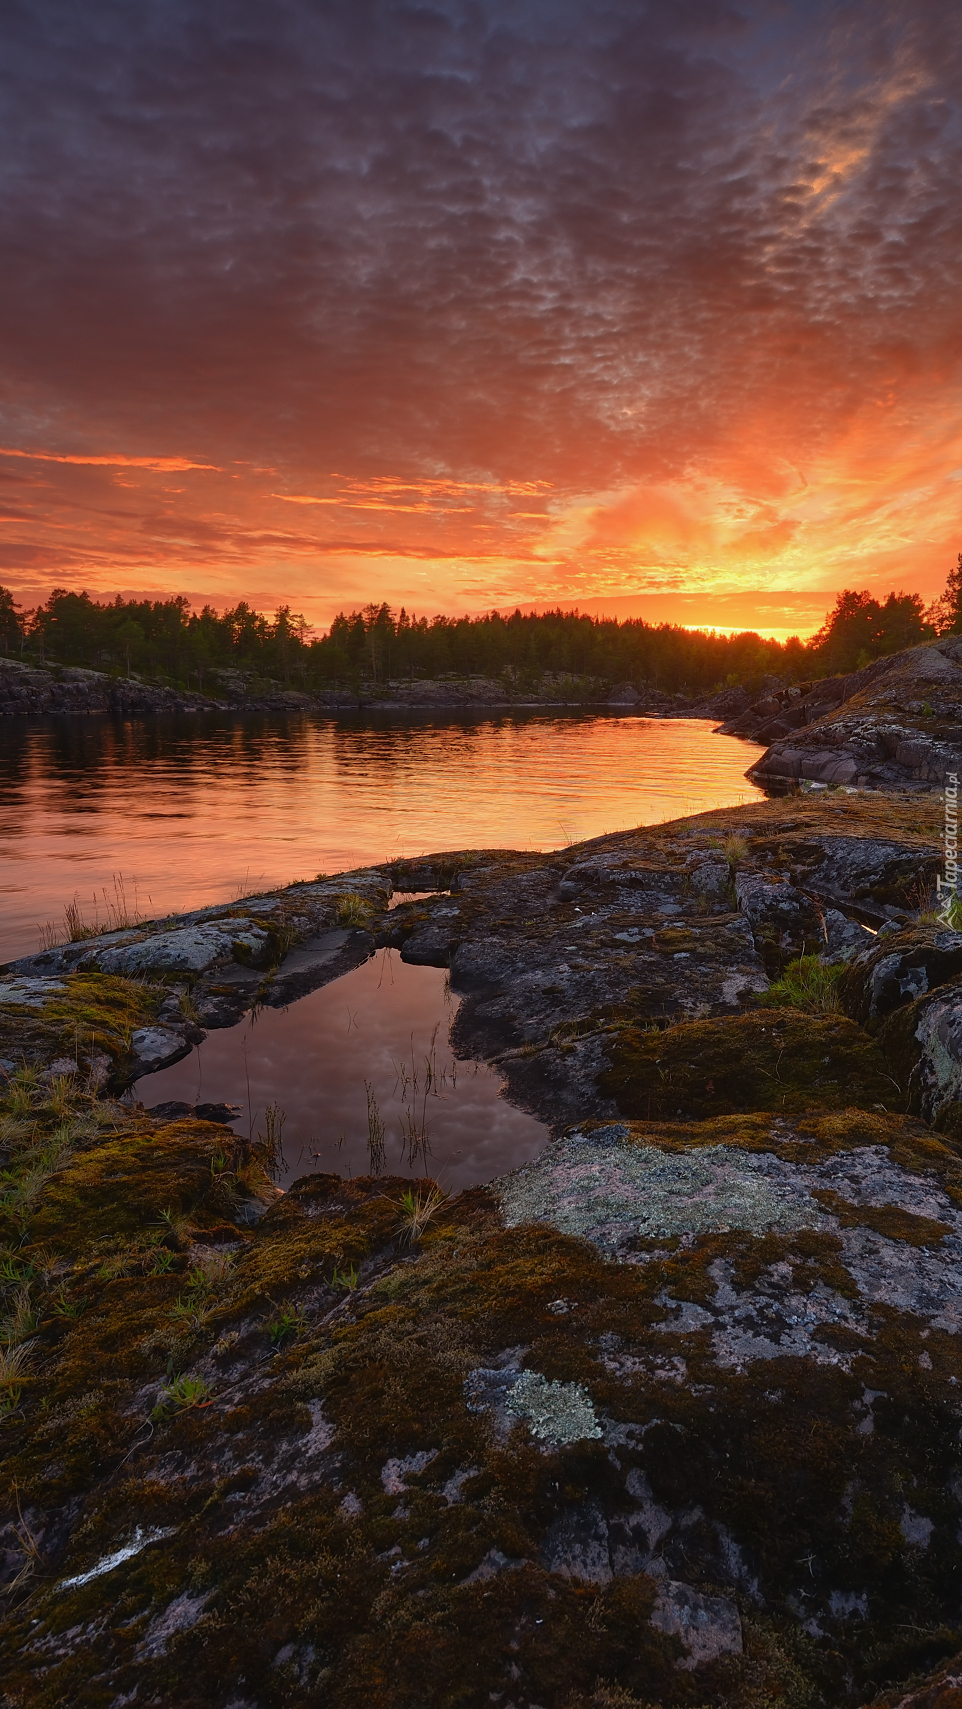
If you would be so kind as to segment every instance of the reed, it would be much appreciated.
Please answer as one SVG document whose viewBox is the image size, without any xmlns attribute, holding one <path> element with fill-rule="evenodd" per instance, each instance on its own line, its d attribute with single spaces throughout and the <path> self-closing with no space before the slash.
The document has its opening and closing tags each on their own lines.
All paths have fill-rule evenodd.
<svg viewBox="0 0 962 1709">
<path fill-rule="evenodd" d="M 369 1082 L 365 1080 L 365 1088 L 367 1104 L 369 1171 L 372 1176 L 379 1176 L 383 1173 L 386 1160 L 385 1137 L 385 1128 L 375 1096 L 373 1088 Z"/>
</svg>

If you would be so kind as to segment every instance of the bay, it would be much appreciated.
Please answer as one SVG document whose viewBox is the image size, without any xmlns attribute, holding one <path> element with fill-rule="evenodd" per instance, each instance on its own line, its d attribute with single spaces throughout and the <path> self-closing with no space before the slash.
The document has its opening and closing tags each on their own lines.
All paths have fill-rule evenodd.
<svg viewBox="0 0 962 1709">
<path fill-rule="evenodd" d="M 400 856 L 469 847 L 549 849 L 615 830 L 760 798 L 743 773 L 762 749 L 756 744 L 717 734 L 708 720 L 654 719 L 619 712 L 520 709 L 494 714 L 387 714 L 266 716 L 186 715 L 136 720 L 81 717 L 0 720 L 0 957 L 5 961 L 38 949 L 40 925 L 62 926 L 64 905 L 75 898 L 89 924 L 114 922 L 121 913 L 151 917 L 235 898 L 264 888 Z"/>
</svg>

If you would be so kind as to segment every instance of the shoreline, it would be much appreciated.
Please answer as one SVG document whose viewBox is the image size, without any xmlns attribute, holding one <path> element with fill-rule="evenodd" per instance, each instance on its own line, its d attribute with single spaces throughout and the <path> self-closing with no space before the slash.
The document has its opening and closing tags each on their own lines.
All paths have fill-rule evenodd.
<svg viewBox="0 0 962 1709">
<path fill-rule="evenodd" d="M 871 1700 L 880 1664 L 907 1704 L 962 1638 L 954 1587 L 962 1573 L 957 1456 L 962 1417 L 962 937 L 929 909 L 941 867 L 942 804 L 932 794 L 836 792 L 767 800 L 615 833 L 548 853 L 475 848 L 357 869 L 43 951 L 0 972 L 5 1347 L 3 1464 L 6 1691 L 12 1704 L 192 1695 L 226 1709 L 242 1672 L 257 1704 L 286 1701 L 283 1667 L 296 1654 L 306 1702 L 337 1680 L 345 1700 L 372 1701 L 370 1678 L 410 1664 L 411 1701 L 446 1703 L 466 1664 L 478 1702 L 505 1694 L 507 1655 L 527 1677 L 526 1701 L 556 1702 L 556 1677 L 613 1680 L 626 1701 L 751 1701 L 762 1670 L 767 1699 Z M 547 1122 L 553 1138 L 532 1162 L 454 1197 L 379 1172 L 374 1135 L 369 1176 L 308 1174 L 279 1191 L 270 1123 L 252 1141 L 233 1130 L 226 1106 L 155 1114 L 117 1095 L 133 1079 L 264 1003 L 279 1010 L 373 955 L 388 943 L 412 964 L 445 967 L 461 1003 L 451 1032 L 455 1055 L 495 1066 L 511 1101 Z M 915 1629 L 936 1631 L 940 1645 L 921 1669 Z M 434 1684 L 417 1685 L 428 1631 Z M 237 1618 L 254 1581 L 257 1619 Z"/>
<path fill-rule="evenodd" d="M 749 707 L 749 696 L 743 691 L 724 690 L 713 696 L 667 695 L 653 689 L 640 692 L 630 684 L 613 685 L 589 695 L 574 678 L 566 694 L 564 684 L 554 681 L 537 690 L 507 690 L 502 682 L 483 677 L 431 680 L 409 685 L 399 681 L 387 685 L 363 684 L 356 690 L 335 689 L 306 692 L 272 682 L 250 689 L 237 673 L 222 672 L 219 693 L 207 694 L 164 685 L 114 677 L 77 667 L 43 668 L 0 659 L 0 717 L 80 713 L 125 716 L 180 712 L 198 713 L 403 711 L 580 709 L 633 711 L 648 716 L 723 717 Z"/>
</svg>

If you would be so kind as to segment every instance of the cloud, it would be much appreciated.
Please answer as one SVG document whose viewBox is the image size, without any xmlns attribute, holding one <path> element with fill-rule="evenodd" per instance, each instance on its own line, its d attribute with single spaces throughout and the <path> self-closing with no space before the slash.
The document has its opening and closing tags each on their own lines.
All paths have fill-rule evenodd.
<svg viewBox="0 0 962 1709">
<path fill-rule="evenodd" d="M 0 447 L 0 456 L 37 461 L 90 466 L 143 468 L 155 472 L 191 470 L 214 470 L 216 465 L 194 461 L 180 457 L 141 457 L 118 454 L 110 455 L 93 455 Z"/>
<path fill-rule="evenodd" d="M 3 455 L 44 479 L 32 492 L 21 561 L 62 567 L 154 565 L 173 585 L 221 551 L 236 577 L 296 599 L 332 586 L 331 557 L 354 553 L 374 595 L 391 591 L 394 559 L 436 560 L 435 603 L 465 598 L 447 565 L 476 566 L 481 592 L 498 590 L 493 564 L 511 562 L 536 598 L 549 581 L 587 597 L 616 581 L 767 586 L 770 577 L 829 588 L 853 568 L 936 579 L 955 554 L 960 357 L 962 15 L 946 0 L 866 5 L 850 0 L 681 0 L 667 8 L 623 0 L 324 0 L 173 0 L 126 9 L 113 0 L 35 0 L 13 9 L 0 73 L 8 142 L 0 192 Z M 190 478 L 159 521 L 156 475 L 182 472 Z M 284 529 L 295 507 L 311 515 L 313 532 Z"/>
</svg>

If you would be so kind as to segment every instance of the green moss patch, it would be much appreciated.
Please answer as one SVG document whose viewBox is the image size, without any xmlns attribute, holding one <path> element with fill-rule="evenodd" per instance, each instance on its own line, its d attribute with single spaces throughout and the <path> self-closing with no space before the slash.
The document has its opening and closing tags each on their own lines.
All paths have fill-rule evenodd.
<svg viewBox="0 0 962 1709">
<path fill-rule="evenodd" d="M 55 1238 L 60 1251 L 75 1258 L 99 1249 L 103 1243 L 128 1240 L 152 1228 L 164 1228 L 165 1213 L 176 1223 L 184 1219 L 195 1231 L 213 1233 L 227 1225 L 233 1233 L 244 1194 L 236 1172 L 242 1167 L 244 1147 L 232 1131 L 215 1124 L 190 1120 L 157 1127 L 135 1127 L 78 1152 L 48 1184 L 31 1226 L 32 1239 L 41 1242 Z"/>
<path fill-rule="evenodd" d="M 46 1000 L 40 1009 L 0 1006 L 0 1055 L 18 1062 L 46 1061 L 65 1056 L 86 1066 L 94 1056 L 104 1054 L 115 1064 L 130 1054 L 132 1032 L 153 1020 L 164 990 L 114 975 L 92 973 L 57 976 L 64 989 Z"/>
<path fill-rule="evenodd" d="M 842 1017 L 804 1016 L 794 1009 L 775 1009 L 733 1017 L 682 1023 L 659 1032 L 627 1028 L 616 1034 L 609 1051 L 611 1067 L 599 1077 L 599 1089 L 614 1100 L 625 1115 L 644 1119 L 673 1118 L 696 1120 L 717 1115 L 763 1110 L 791 1113 L 814 1109 L 838 1109 L 861 1104 L 889 1109 L 904 1109 L 904 1095 L 891 1076 L 878 1046 L 854 1023 Z"/>
</svg>

